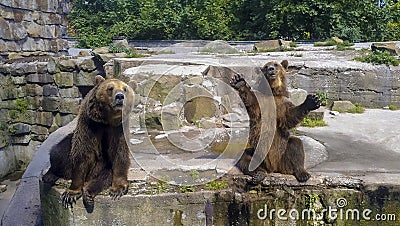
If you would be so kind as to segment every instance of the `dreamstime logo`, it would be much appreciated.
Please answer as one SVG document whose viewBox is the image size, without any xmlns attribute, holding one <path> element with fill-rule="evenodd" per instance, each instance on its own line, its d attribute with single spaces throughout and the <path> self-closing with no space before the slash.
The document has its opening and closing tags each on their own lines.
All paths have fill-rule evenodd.
<svg viewBox="0 0 400 226">
<path fill-rule="evenodd" d="M 380 213 L 374 214 L 371 209 L 361 209 L 346 208 L 348 205 L 348 201 L 344 198 L 340 198 L 336 200 L 337 209 L 330 206 L 323 209 L 316 209 L 314 208 L 304 209 L 300 211 L 296 209 L 292 209 L 288 210 L 284 209 L 269 209 L 266 203 L 263 208 L 258 210 L 257 215 L 258 219 L 263 220 L 272 220 L 276 219 L 285 221 L 288 220 L 309 220 L 320 221 L 324 219 L 337 220 L 351 220 L 380 221 L 396 221 L 396 214 L 392 214 Z"/>
<path fill-rule="evenodd" d="M 217 62 L 214 57 L 209 63 L 199 64 L 154 64 L 145 61 L 139 66 L 125 71 L 132 80 L 136 81 L 141 100 L 139 104 L 133 108 L 132 113 L 123 117 L 129 117 L 130 128 L 123 128 L 133 158 L 139 166 L 152 176 L 170 183 L 181 185 L 203 184 L 220 177 L 228 171 L 236 163 L 246 147 L 249 134 L 248 124 L 243 123 L 244 127 L 236 127 L 234 119 L 223 122 L 230 124 L 223 128 L 217 126 L 218 121 L 212 126 L 207 129 L 200 127 L 197 121 L 188 122 L 188 115 L 192 115 L 199 111 L 206 111 L 211 108 L 218 116 L 216 120 L 221 120 L 222 111 L 233 112 L 226 109 L 235 109 L 239 115 L 247 113 L 237 91 L 230 84 L 230 80 L 237 72 Z M 256 154 L 261 158 L 253 158 L 250 163 L 249 169 L 254 169 L 259 166 L 268 153 L 264 150 L 268 150 L 272 142 L 275 122 L 275 104 L 273 98 L 268 98 L 265 93 L 271 93 L 270 88 L 260 69 L 245 71 L 244 77 L 253 90 L 258 90 L 256 97 L 261 109 L 270 109 L 270 111 L 261 111 L 262 124 L 260 141 L 259 145 L 263 150 L 256 149 Z M 160 133 L 154 133 L 154 128 L 147 128 L 148 124 L 154 122 L 158 124 Z M 223 144 L 218 147 L 218 153 L 211 153 L 211 147 L 219 142 Z M 248 82 L 249 78 L 256 78 L 260 80 L 256 82 Z M 252 61 L 246 62 L 241 61 L 242 64 L 253 65 Z M 269 128 L 267 132 L 262 129 Z M 171 175 L 172 170 L 176 171 Z"/>
</svg>

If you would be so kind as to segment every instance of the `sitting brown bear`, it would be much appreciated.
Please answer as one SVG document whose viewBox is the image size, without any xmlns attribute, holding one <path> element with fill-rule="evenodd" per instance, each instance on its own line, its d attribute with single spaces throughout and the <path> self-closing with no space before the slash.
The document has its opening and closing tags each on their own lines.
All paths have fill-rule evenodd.
<svg viewBox="0 0 400 226">
<path fill-rule="evenodd" d="M 231 80 L 231 84 L 239 93 L 239 95 L 244 103 L 250 119 L 250 135 L 249 140 L 250 148 L 246 149 L 237 164 L 238 168 L 245 174 L 252 176 L 253 183 L 260 183 L 265 177 L 265 173 L 273 172 L 277 172 L 285 174 L 293 174 L 299 182 L 306 182 L 311 176 L 305 169 L 304 165 L 305 155 L 302 141 L 298 138 L 290 135 L 290 130 L 300 123 L 309 112 L 320 107 L 320 100 L 314 95 L 308 95 L 305 101 L 300 106 L 295 106 L 288 98 L 288 93 L 286 83 L 286 71 L 288 67 L 288 61 L 285 60 L 280 63 L 274 62 L 267 62 L 261 69 L 269 84 L 274 98 L 276 109 L 276 125 L 274 137 L 265 159 L 263 160 L 261 165 L 253 171 L 249 171 L 249 163 L 255 152 L 260 134 L 260 120 L 261 110 L 254 93 L 245 81 L 241 75 L 237 74 Z"/>
<path fill-rule="evenodd" d="M 70 187 L 62 194 L 62 204 L 66 209 L 78 200 L 83 195 L 83 202 L 88 212 L 92 212 L 94 207 L 94 197 L 103 190 L 110 187 L 109 192 L 110 196 L 114 199 L 127 193 L 128 187 L 127 175 L 130 164 L 130 157 L 128 148 L 123 131 L 123 124 L 129 122 L 122 120 L 123 113 L 129 115 L 133 102 L 133 89 L 123 82 L 117 79 L 105 79 L 100 76 L 96 76 L 96 83 L 94 87 L 87 95 L 82 102 L 78 116 L 78 120 L 77 125 L 72 135 L 63 141 L 66 148 L 58 150 L 53 150 L 50 154 L 50 160 L 51 166 L 48 172 L 43 176 L 43 181 L 53 185 L 58 178 L 71 179 L 72 181 Z"/>
</svg>

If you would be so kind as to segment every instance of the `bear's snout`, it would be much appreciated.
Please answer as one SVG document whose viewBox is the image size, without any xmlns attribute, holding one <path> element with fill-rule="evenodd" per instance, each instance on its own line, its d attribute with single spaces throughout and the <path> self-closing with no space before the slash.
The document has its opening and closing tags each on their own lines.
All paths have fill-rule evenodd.
<svg viewBox="0 0 400 226">
<path fill-rule="evenodd" d="M 115 95 L 115 99 L 116 105 L 122 105 L 124 101 L 125 96 L 124 95 L 123 93 L 119 92 L 118 91 Z"/>
</svg>

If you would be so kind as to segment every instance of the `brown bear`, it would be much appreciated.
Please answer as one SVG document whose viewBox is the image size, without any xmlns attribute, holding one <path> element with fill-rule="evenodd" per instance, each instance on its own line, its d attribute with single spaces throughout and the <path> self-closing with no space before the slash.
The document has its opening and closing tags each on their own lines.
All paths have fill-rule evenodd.
<svg viewBox="0 0 400 226">
<path fill-rule="evenodd" d="M 276 113 L 276 127 L 272 143 L 265 158 L 260 165 L 253 171 L 249 171 L 249 165 L 252 158 L 255 157 L 255 150 L 260 136 L 261 112 L 260 106 L 254 93 L 241 75 L 237 74 L 231 79 L 230 83 L 239 93 L 239 95 L 244 103 L 250 119 L 250 128 L 249 143 L 250 147 L 244 151 L 236 166 L 245 174 L 252 176 L 252 182 L 256 184 L 260 183 L 265 177 L 265 173 L 276 172 L 286 174 L 293 174 L 299 182 L 306 182 L 311 176 L 305 169 L 304 165 L 305 155 L 302 141 L 298 138 L 290 135 L 290 130 L 297 126 L 310 111 L 320 107 L 320 100 L 314 95 L 309 94 L 301 105 L 295 106 L 288 98 L 289 95 L 286 84 L 286 71 L 288 68 L 288 61 L 284 59 L 281 63 L 275 62 L 269 62 L 264 65 L 261 70 L 269 84 L 274 98 Z"/>
<path fill-rule="evenodd" d="M 117 79 L 105 79 L 100 76 L 96 76 L 95 86 L 87 95 L 83 100 L 79 110 L 77 125 L 73 133 L 70 137 L 63 140 L 67 144 L 62 144 L 63 148 L 57 150 L 53 150 L 50 154 L 50 160 L 51 166 L 48 172 L 43 176 L 43 181 L 49 184 L 53 185 L 59 177 L 73 181 L 70 186 L 62 195 L 62 204 L 66 208 L 76 202 L 76 200 L 83 196 L 83 202 L 87 211 L 92 213 L 94 206 L 94 197 L 103 190 L 109 187 L 109 194 L 114 199 L 127 193 L 128 187 L 127 175 L 130 164 L 130 153 L 125 138 L 123 130 L 123 124 L 128 123 L 128 120 L 123 120 L 123 114 L 129 114 L 133 103 L 133 89 L 123 82 Z"/>
</svg>

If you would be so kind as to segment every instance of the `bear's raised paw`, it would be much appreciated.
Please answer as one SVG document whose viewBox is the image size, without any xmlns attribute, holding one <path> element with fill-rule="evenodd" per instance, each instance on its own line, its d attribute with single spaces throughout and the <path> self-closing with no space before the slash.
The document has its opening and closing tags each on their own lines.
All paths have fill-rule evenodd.
<svg viewBox="0 0 400 226">
<path fill-rule="evenodd" d="M 305 103 L 303 103 L 306 109 L 312 111 L 310 110 L 315 110 L 319 108 L 320 106 L 320 101 L 318 97 L 319 96 L 317 96 L 313 94 L 308 94 L 305 101 L 303 102 Z"/>
<path fill-rule="evenodd" d="M 237 90 L 246 86 L 246 82 L 243 77 L 243 76 L 239 74 L 235 74 L 231 79 L 230 82 L 231 86 Z"/>
</svg>

